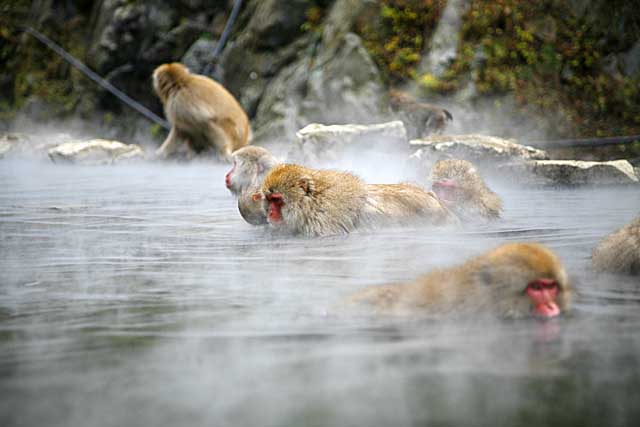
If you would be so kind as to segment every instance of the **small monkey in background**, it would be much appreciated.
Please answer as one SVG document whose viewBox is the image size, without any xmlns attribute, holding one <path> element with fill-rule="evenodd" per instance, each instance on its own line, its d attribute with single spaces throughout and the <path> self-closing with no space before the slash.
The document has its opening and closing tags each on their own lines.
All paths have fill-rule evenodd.
<svg viewBox="0 0 640 427">
<path fill-rule="evenodd" d="M 488 188 L 472 163 L 465 160 L 450 159 L 437 161 L 431 172 L 432 189 L 443 203 L 449 209 L 461 220 L 472 220 L 477 218 L 492 219 L 500 218 L 502 207 L 502 201 L 499 196 Z"/>
<path fill-rule="evenodd" d="M 407 184 L 377 185 L 368 185 L 351 173 L 328 170 L 317 170 L 291 164 L 284 164 L 275 167 L 267 175 L 262 183 L 261 192 L 268 222 L 276 229 L 296 234 L 316 236 L 348 233 L 359 227 L 371 227 L 389 223 L 404 223 L 411 219 L 438 224 L 453 222 L 453 218 L 439 202 L 436 197 L 418 187 Z"/>
<path fill-rule="evenodd" d="M 604 238 L 593 251 L 592 256 L 592 262 L 595 269 L 599 271 L 633 275 L 640 275 L 640 215 L 630 223 Z"/>
<path fill-rule="evenodd" d="M 251 136 L 250 124 L 246 113 L 234 97 L 222 85 L 207 77 L 190 73 L 186 67 L 179 63 L 162 64 L 153 71 L 153 86 L 163 105 L 166 117 L 171 124 L 171 129 L 166 139 L 156 153 L 159 158 L 166 158 L 185 151 L 188 158 L 212 149 L 220 160 L 228 160 L 233 151 L 248 144 Z"/>
<path fill-rule="evenodd" d="M 401 314 L 415 313 L 436 314 L 492 314 L 502 318 L 519 318 L 534 317 L 544 319 L 552 318 L 569 311 L 572 292 L 566 273 L 556 255 L 544 246 L 531 243 L 511 243 L 501 245 L 458 266 L 436 270 L 408 283 L 377 286 L 370 287 L 348 298 L 347 303 L 372 305 L 380 311 Z"/>
<path fill-rule="evenodd" d="M 410 138 L 420 138 L 432 134 L 441 134 L 445 129 L 449 121 L 453 121 L 453 116 L 448 110 L 429 104 L 417 101 L 414 97 L 405 92 L 396 89 L 392 89 L 388 92 L 390 105 L 394 111 L 398 112 L 404 115 L 406 119 L 406 123 Z"/>
<path fill-rule="evenodd" d="M 260 186 L 265 175 L 274 167 L 280 163 L 269 151 L 261 147 L 253 146 L 247 146 L 234 151 L 231 156 L 233 165 L 231 170 L 225 175 L 225 183 L 230 192 L 238 197 L 238 208 L 243 219 L 250 224 L 255 225 L 267 225 L 267 220 L 266 215 L 261 198 L 259 194 Z"/>
</svg>

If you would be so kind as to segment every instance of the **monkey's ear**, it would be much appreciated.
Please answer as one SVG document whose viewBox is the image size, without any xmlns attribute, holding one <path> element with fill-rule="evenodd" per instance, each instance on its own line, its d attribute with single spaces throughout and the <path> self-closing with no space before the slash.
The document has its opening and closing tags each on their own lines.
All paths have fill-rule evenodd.
<svg viewBox="0 0 640 427">
<path fill-rule="evenodd" d="M 253 193 L 251 197 L 252 199 L 252 201 L 256 202 L 263 199 L 263 197 L 262 193 L 256 192 L 257 193 Z"/>
<path fill-rule="evenodd" d="M 313 193 L 314 189 L 314 184 L 312 179 L 308 178 L 300 178 L 297 183 L 300 188 L 307 194 Z"/>
</svg>

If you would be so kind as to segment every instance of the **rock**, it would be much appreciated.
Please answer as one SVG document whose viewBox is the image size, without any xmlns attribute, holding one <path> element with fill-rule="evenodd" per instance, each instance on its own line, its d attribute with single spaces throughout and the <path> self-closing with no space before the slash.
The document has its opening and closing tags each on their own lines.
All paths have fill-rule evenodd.
<svg viewBox="0 0 640 427">
<path fill-rule="evenodd" d="M 186 22 L 172 29 L 167 33 L 161 36 L 159 40 L 142 53 L 142 58 L 149 63 L 157 63 L 157 64 L 176 61 L 175 59 L 181 57 L 198 38 L 203 33 L 208 29 L 204 26 L 193 22 Z"/>
<path fill-rule="evenodd" d="M 441 77 L 446 70 L 456 58 L 461 33 L 462 23 L 462 18 L 466 12 L 470 3 L 469 0 L 451 0 L 446 2 L 446 6 L 438 23 L 430 44 L 426 45 L 425 53 L 423 52 L 423 59 L 418 68 L 418 73 L 423 74 L 427 73 L 435 75 L 437 77 Z"/>
<path fill-rule="evenodd" d="M 381 96 L 384 92 L 381 78 L 379 72 L 358 36 L 348 32 L 337 45 L 336 50 L 327 51 L 323 45 L 318 46 L 319 53 L 315 56 L 304 56 L 284 69 L 269 83 L 259 104 L 254 122 L 256 131 L 254 135 L 256 141 L 268 141 L 272 139 L 289 140 L 295 138 L 295 131 L 306 124 L 315 122 L 340 124 L 353 123 L 371 124 L 381 120 L 384 103 Z"/>
<path fill-rule="evenodd" d="M 254 116 L 259 102 L 268 83 L 289 64 L 298 58 L 309 46 L 311 33 L 302 33 L 301 28 L 306 19 L 306 12 L 309 7 L 309 2 L 304 0 L 251 0 L 243 6 L 239 21 L 247 21 L 243 30 L 228 42 L 215 64 L 211 62 L 202 68 L 202 73 L 219 81 L 235 96 L 250 116 Z"/>
<path fill-rule="evenodd" d="M 628 77 L 636 76 L 640 74 L 640 40 L 638 40 L 632 47 L 629 51 L 621 55 L 622 70 L 624 75 Z"/>
<path fill-rule="evenodd" d="M 330 8 L 324 23 L 322 34 L 312 33 L 307 35 L 306 48 L 297 49 L 297 58 L 275 72 L 275 77 L 268 79 L 253 121 L 255 142 L 263 144 L 279 143 L 293 140 L 297 130 L 310 123 L 330 123 L 337 124 L 356 123 L 369 124 L 382 121 L 385 104 L 382 96 L 385 91 L 379 71 L 357 35 L 350 32 L 356 19 L 368 4 L 366 0 L 337 0 Z"/>
<path fill-rule="evenodd" d="M 98 139 L 79 142 L 67 142 L 50 149 L 48 152 L 50 159 L 55 163 L 59 163 L 63 162 L 94 165 L 97 164 L 112 164 L 126 160 L 140 159 L 144 159 L 144 153 L 141 147 L 135 144 L 125 144 L 121 142 Z"/>
<path fill-rule="evenodd" d="M 246 30 L 249 34 L 255 47 L 259 49 L 274 49 L 285 45 L 291 42 L 301 34 L 301 27 L 306 19 L 306 13 L 309 6 L 308 0 L 258 0 L 255 11 L 247 25 Z"/>
<path fill-rule="evenodd" d="M 626 184 L 637 183 L 639 179 L 632 165 L 626 160 L 619 160 L 603 162 L 571 160 L 538 160 L 521 163 L 501 165 L 499 169 L 517 175 L 520 179 L 524 178 L 535 184 L 553 184 L 572 185 L 595 184 Z"/>
<path fill-rule="evenodd" d="M 184 55 L 180 61 L 193 73 L 198 74 L 204 74 L 207 68 L 214 60 L 213 54 L 217 45 L 217 41 L 204 38 L 201 38 L 194 42 Z"/>
<path fill-rule="evenodd" d="M 418 159 L 427 158 L 434 160 L 441 158 L 455 158 L 467 160 L 474 162 L 505 162 L 517 160 L 541 160 L 548 159 L 547 152 L 532 147 L 519 144 L 514 141 L 496 137 L 470 134 L 471 135 L 436 135 L 410 141 L 410 145 L 419 149 L 411 156 Z"/>
<path fill-rule="evenodd" d="M 394 121 L 385 123 L 369 125 L 348 124 L 344 125 L 334 125 L 310 124 L 297 132 L 297 144 L 288 157 L 293 159 L 297 159 L 307 164 L 318 164 L 334 162 L 349 153 L 361 154 L 373 151 L 381 151 L 393 153 L 407 149 L 406 129 L 401 121 Z"/>
<path fill-rule="evenodd" d="M 2 159 L 18 153 L 23 153 L 28 147 L 31 143 L 31 139 L 26 135 L 18 133 L 8 133 L 0 136 L 0 159 Z"/>
</svg>

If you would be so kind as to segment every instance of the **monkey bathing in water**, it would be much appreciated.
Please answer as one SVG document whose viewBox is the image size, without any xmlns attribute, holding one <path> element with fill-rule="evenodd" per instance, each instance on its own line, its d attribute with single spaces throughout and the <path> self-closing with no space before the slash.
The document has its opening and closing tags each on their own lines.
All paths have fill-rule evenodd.
<svg viewBox="0 0 640 427">
<path fill-rule="evenodd" d="M 408 283 L 374 286 L 358 293 L 347 299 L 348 304 L 361 304 L 373 306 L 379 311 L 400 314 L 418 313 L 433 314 L 492 314 L 502 318 L 519 318 L 534 317 L 548 320 L 569 311 L 572 291 L 564 269 L 555 254 L 542 245 L 530 243 L 511 243 L 502 245 L 455 267 L 435 270 Z"/>
<path fill-rule="evenodd" d="M 449 122 L 453 120 L 453 116 L 448 110 L 429 104 L 417 101 L 414 97 L 403 91 L 393 89 L 388 92 L 389 98 L 389 102 L 393 110 L 400 113 L 404 116 L 407 128 L 409 134 L 409 138 L 420 138 L 432 134 L 441 134 L 445 129 Z"/>
<path fill-rule="evenodd" d="M 272 169 L 264 179 L 261 189 L 261 195 L 269 224 L 276 229 L 296 234 L 316 236 L 348 233 L 359 227 L 370 227 L 386 224 L 405 223 L 410 220 L 424 222 L 435 225 L 455 223 L 455 218 L 438 200 L 435 195 L 411 184 L 367 185 L 358 177 L 350 173 L 328 170 L 317 170 L 291 164 L 283 164 Z"/>
<path fill-rule="evenodd" d="M 262 200 L 259 194 L 261 184 L 266 174 L 274 167 L 280 163 L 269 151 L 261 147 L 253 146 L 248 146 L 232 152 L 232 169 L 225 175 L 225 184 L 232 194 L 238 197 L 238 208 L 243 219 L 250 224 L 255 225 L 267 225 L 267 220 L 266 213 L 262 205 Z"/>
<path fill-rule="evenodd" d="M 592 262 L 595 269 L 599 271 L 633 275 L 640 275 L 640 215 L 630 223 L 613 233 L 604 238 L 597 246 L 594 250 L 592 256 Z"/>
<path fill-rule="evenodd" d="M 431 172 L 432 189 L 446 206 L 461 220 L 472 220 L 480 218 L 491 220 L 500 218 L 502 207 L 502 202 L 499 196 L 488 188 L 472 163 L 465 160 L 450 159 L 437 161 Z"/>
<path fill-rule="evenodd" d="M 221 160 L 228 160 L 233 151 L 248 144 L 251 136 L 250 124 L 246 113 L 234 97 L 220 84 L 207 77 L 190 73 L 186 67 L 178 62 L 158 66 L 153 73 L 153 86 L 163 105 L 166 117 L 171 124 L 171 129 L 165 141 L 156 152 L 157 156 L 164 159 L 182 151 L 189 158 L 196 154 L 212 150 Z"/>
</svg>

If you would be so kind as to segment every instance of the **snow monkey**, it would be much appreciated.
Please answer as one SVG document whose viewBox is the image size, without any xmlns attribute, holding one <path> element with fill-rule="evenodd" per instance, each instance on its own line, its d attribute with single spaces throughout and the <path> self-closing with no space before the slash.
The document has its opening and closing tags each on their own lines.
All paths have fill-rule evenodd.
<svg viewBox="0 0 640 427">
<path fill-rule="evenodd" d="M 411 219 L 434 224 L 455 223 L 454 217 L 439 203 L 436 196 L 410 184 L 368 185 L 352 173 L 329 170 L 316 170 L 292 164 L 282 164 L 272 169 L 264 179 L 261 189 L 261 195 L 269 224 L 276 229 L 296 234 L 315 236 L 348 233 L 359 227 L 372 227 L 388 223 L 403 223 Z"/>
<path fill-rule="evenodd" d="M 390 104 L 393 110 L 400 113 L 404 116 L 410 138 L 420 138 L 432 134 L 441 134 L 445 129 L 449 121 L 453 120 L 452 114 L 447 110 L 437 106 L 417 101 L 413 96 L 403 91 L 393 89 L 388 92 Z"/>
<path fill-rule="evenodd" d="M 153 86 L 163 105 L 166 117 L 171 124 L 171 129 L 165 141 L 156 152 L 157 157 L 164 158 L 186 151 L 187 158 L 212 149 L 219 159 L 228 160 L 233 151 L 248 144 L 251 136 L 250 124 L 246 113 L 234 97 L 222 85 L 207 77 L 190 73 L 186 67 L 179 63 L 171 63 L 158 66 L 153 73 Z"/>
<path fill-rule="evenodd" d="M 601 271 L 633 275 L 640 275 L 640 215 L 630 223 L 604 238 L 593 251 L 592 258 L 593 265 L 596 270 Z"/>
<path fill-rule="evenodd" d="M 266 174 L 274 167 L 280 163 L 269 151 L 261 147 L 253 146 L 247 146 L 234 151 L 231 156 L 233 165 L 231 170 L 225 175 L 225 184 L 232 194 L 238 197 L 238 208 L 243 219 L 250 224 L 255 225 L 267 225 L 266 213 L 263 208 L 263 204 L 259 194 L 260 186 Z"/>
<path fill-rule="evenodd" d="M 502 202 L 499 196 L 488 188 L 472 163 L 465 160 L 450 159 L 437 161 L 431 172 L 432 189 L 443 203 L 461 220 L 471 220 L 479 218 L 490 219 L 500 219 L 502 208 Z"/>
<path fill-rule="evenodd" d="M 533 317 L 543 319 L 553 318 L 567 312 L 570 308 L 572 290 L 565 271 L 556 255 L 544 246 L 533 243 L 508 243 L 477 256 L 458 266 L 435 270 L 411 282 L 370 287 L 348 298 L 348 303 L 371 305 L 381 312 L 401 313 L 456 314 L 491 314 L 504 318 L 520 318 Z"/>
</svg>

